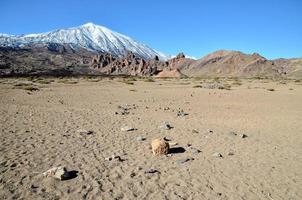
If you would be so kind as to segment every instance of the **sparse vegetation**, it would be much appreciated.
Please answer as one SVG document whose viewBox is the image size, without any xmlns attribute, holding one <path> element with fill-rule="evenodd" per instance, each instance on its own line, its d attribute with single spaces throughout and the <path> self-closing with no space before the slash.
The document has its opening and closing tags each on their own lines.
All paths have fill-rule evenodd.
<svg viewBox="0 0 302 200">
<path fill-rule="evenodd" d="M 133 77 L 129 77 L 131 78 L 127 78 L 127 81 L 131 81 L 132 82 L 137 81 L 137 79 Z"/>
<path fill-rule="evenodd" d="M 88 78 L 90 79 L 86 79 L 86 81 L 91 82 L 98 82 L 102 80 L 103 79 L 97 78 Z"/>
<path fill-rule="evenodd" d="M 152 78 L 146 78 L 142 80 L 145 82 L 154 82 L 156 81 Z"/>
<path fill-rule="evenodd" d="M 79 82 L 75 80 L 66 79 L 62 79 L 58 81 L 58 83 L 71 84 L 76 84 Z"/>
<path fill-rule="evenodd" d="M 134 82 L 128 79 L 124 79 L 120 82 L 127 84 L 128 85 L 134 85 Z"/>
<path fill-rule="evenodd" d="M 39 88 L 34 86 L 27 86 L 23 88 L 24 90 L 31 91 L 39 91 Z"/>
<path fill-rule="evenodd" d="M 18 83 L 14 84 L 14 88 L 17 89 L 21 89 L 29 91 L 38 91 L 39 89 L 39 88 L 31 83 L 27 83 L 21 82 L 22 83 Z"/>
<path fill-rule="evenodd" d="M 231 89 L 231 85 L 227 84 L 224 84 L 218 87 L 218 89 L 232 90 Z"/>
<path fill-rule="evenodd" d="M 43 84 L 49 84 L 53 82 L 54 82 L 54 80 L 48 79 L 39 79 L 35 81 L 32 81 L 38 83 Z"/>
<path fill-rule="evenodd" d="M 21 83 L 17 83 L 13 85 L 16 87 L 23 87 L 30 86 L 33 84 L 31 83 L 19 82 Z"/>
<path fill-rule="evenodd" d="M 235 79 L 233 83 L 232 81 L 232 85 L 237 86 L 241 86 L 242 84 L 242 83 L 239 79 Z"/>
<path fill-rule="evenodd" d="M 190 85 L 192 83 L 188 82 L 181 82 L 178 84 L 183 85 Z"/>
<path fill-rule="evenodd" d="M 214 82 L 219 82 L 220 78 L 218 77 L 214 77 Z"/>
</svg>

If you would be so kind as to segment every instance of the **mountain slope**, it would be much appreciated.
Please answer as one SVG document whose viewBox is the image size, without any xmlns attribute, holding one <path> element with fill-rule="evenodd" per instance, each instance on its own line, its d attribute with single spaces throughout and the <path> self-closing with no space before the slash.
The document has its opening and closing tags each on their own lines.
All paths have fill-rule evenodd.
<svg viewBox="0 0 302 200">
<path fill-rule="evenodd" d="M 160 60 L 166 60 L 168 57 L 162 53 L 158 52 L 143 44 L 136 41 L 131 38 L 116 32 L 112 31 L 108 28 L 90 23 L 88 23 L 81 26 L 72 28 L 65 29 L 61 29 L 49 32 L 37 34 L 21 35 L 17 36 L 2 34 L 0 34 L 0 46 L 11 47 L 19 47 L 23 45 L 27 45 L 33 43 L 57 43 L 63 45 L 69 44 L 72 49 L 84 48 L 91 51 L 96 52 L 110 53 L 115 56 L 119 56 L 120 57 L 126 55 L 128 51 L 130 51 L 139 56 L 145 59 L 151 59 L 158 55 Z"/>
<path fill-rule="evenodd" d="M 182 70 L 185 74 L 193 76 L 236 76 L 241 77 L 264 76 L 281 76 L 286 74 L 289 72 L 284 70 L 281 66 L 276 64 L 274 61 L 268 60 L 260 55 L 256 53 L 252 54 L 245 54 L 239 51 L 233 51 L 219 50 L 208 55 L 194 62 Z"/>
</svg>

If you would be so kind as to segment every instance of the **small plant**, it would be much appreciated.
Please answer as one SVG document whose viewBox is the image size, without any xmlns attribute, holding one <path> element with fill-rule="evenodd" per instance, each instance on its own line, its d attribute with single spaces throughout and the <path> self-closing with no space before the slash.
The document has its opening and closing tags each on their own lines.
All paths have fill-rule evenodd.
<svg viewBox="0 0 302 200">
<path fill-rule="evenodd" d="M 39 79 L 34 82 L 36 82 L 42 84 L 49 84 L 53 82 L 54 82 L 54 80 L 46 79 Z"/>
<path fill-rule="evenodd" d="M 31 91 L 31 92 L 34 91 L 39 91 L 39 88 L 34 86 L 27 86 L 23 88 L 24 90 Z"/>
<path fill-rule="evenodd" d="M 127 80 L 132 82 L 137 81 L 137 79 L 133 77 L 129 77 L 131 78 L 127 78 Z"/>
<path fill-rule="evenodd" d="M 134 83 L 128 79 L 123 79 L 122 82 L 123 83 L 130 85 L 134 85 Z"/>
<path fill-rule="evenodd" d="M 152 78 L 148 78 L 144 79 L 144 82 L 154 82 L 156 81 Z"/>
<path fill-rule="evenodd" d="M 190 85 L 192 83 L 188 82 L 180 82 L 179 85 Z"/>
<path fill-rule="evenodd" d="M 74 80 L 64 79 L 62 79 L 58 81 L 58 83 L 71 84 L 77 84 L 78 82 Z"/>
<path fill-rule="evenodd" d="M 33 83 L 28 83 L 20 82 L 22 83 L 17 83 L 13 85 L 16 87 L 22 87 L 31 86 L 32 84 Z"/>
<path fill-rule="evenodd" d="M 86 80 L 89 82 L 98 82 L 102 80 L 98 78 L 97 78 L 90 78 Z"/>
<path fill-rule="evenodd" d="M 227 84 L 224 84 L 218 87 L 218 89 L 232 90 L 231 89 L 231 85 Z"/>
<path fill-rule="evenodd" d="M 17 89 L 21 89 L 29 91 L 37 91 L 40 89 L 31 83 L 18 83 L 14 85 L 14 88 Z"/>
<path fill-rule="evenodd" d="M 231 84 L 237 86 L 241 86 L 242 84 L 242 82 L 237 78 L 233 80 L 235 81 Z"/>
<path fill-rule="evenodd" d="M 214 81 L 217 82 L 219 82 L 220 78 L 218 77 L 214 77 Z"/>
</svg>

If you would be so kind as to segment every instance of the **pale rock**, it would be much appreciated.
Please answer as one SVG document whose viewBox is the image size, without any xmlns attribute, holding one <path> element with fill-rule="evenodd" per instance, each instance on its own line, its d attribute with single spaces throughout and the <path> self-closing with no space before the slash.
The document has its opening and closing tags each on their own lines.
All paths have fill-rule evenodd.
<svg viewBox="0 0 302 200">
<path fill-rule="evenodd" d="M 156 139 L 154 140 L 153 140 L 151 144 L 152 148 L 152 151 L 154 155 L 164 155 L 168 154 L 169 150 L 169 142 L 168 144 L 165 140 L 161 139 Z"/>
<path fill-rule="evenodd" d="M 60 166 L 58 167 L 54 167 L 50 169 L 43 173 L 43 176 L 46 177 L 52 177 L 56 179 L 62 180 L 66 179 L 69 175 L 68 172 L 65 167 Z"/>
<path fill-rule="evenodd" d="M 130 126 L 123 126 L 125 127 L 121 127 L 121 131 L 126 132 L 133 131 L 136 129 Z"/>
</svg>

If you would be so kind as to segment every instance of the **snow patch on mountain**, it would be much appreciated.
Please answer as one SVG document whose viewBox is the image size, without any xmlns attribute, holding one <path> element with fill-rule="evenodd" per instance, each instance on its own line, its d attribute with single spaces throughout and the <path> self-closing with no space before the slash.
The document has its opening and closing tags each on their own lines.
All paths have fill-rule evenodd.
<svg viewBox="0 0 302 200">
<path fill-rule="evenodd" d="M 117 56 L 124 56 L 129 51 L 130 51 L 139 56 L 146 59 L 151 59 L 158 55 L 160 60 L 167 60 L 169 57 L 164 54 L 153 49 L 129 37 L 119 33 L 113 31 L 103 26 L 96 25 L 92 23 L 87 23 L 82 26 L 64 29 L 60 29 L 44 33 L 35 34 L 21 35 L 16 36 L 4 34 L 0 34 L 0 46 L 5 46 L 18 47 L 22 45 L 34 43 L 49 43 L 70 44 L 70 46 L 74 48 L 79 47 L 87 49 L 91 51 L 100 52 L 105 52 L 110 53 Z"/>
</svg>

